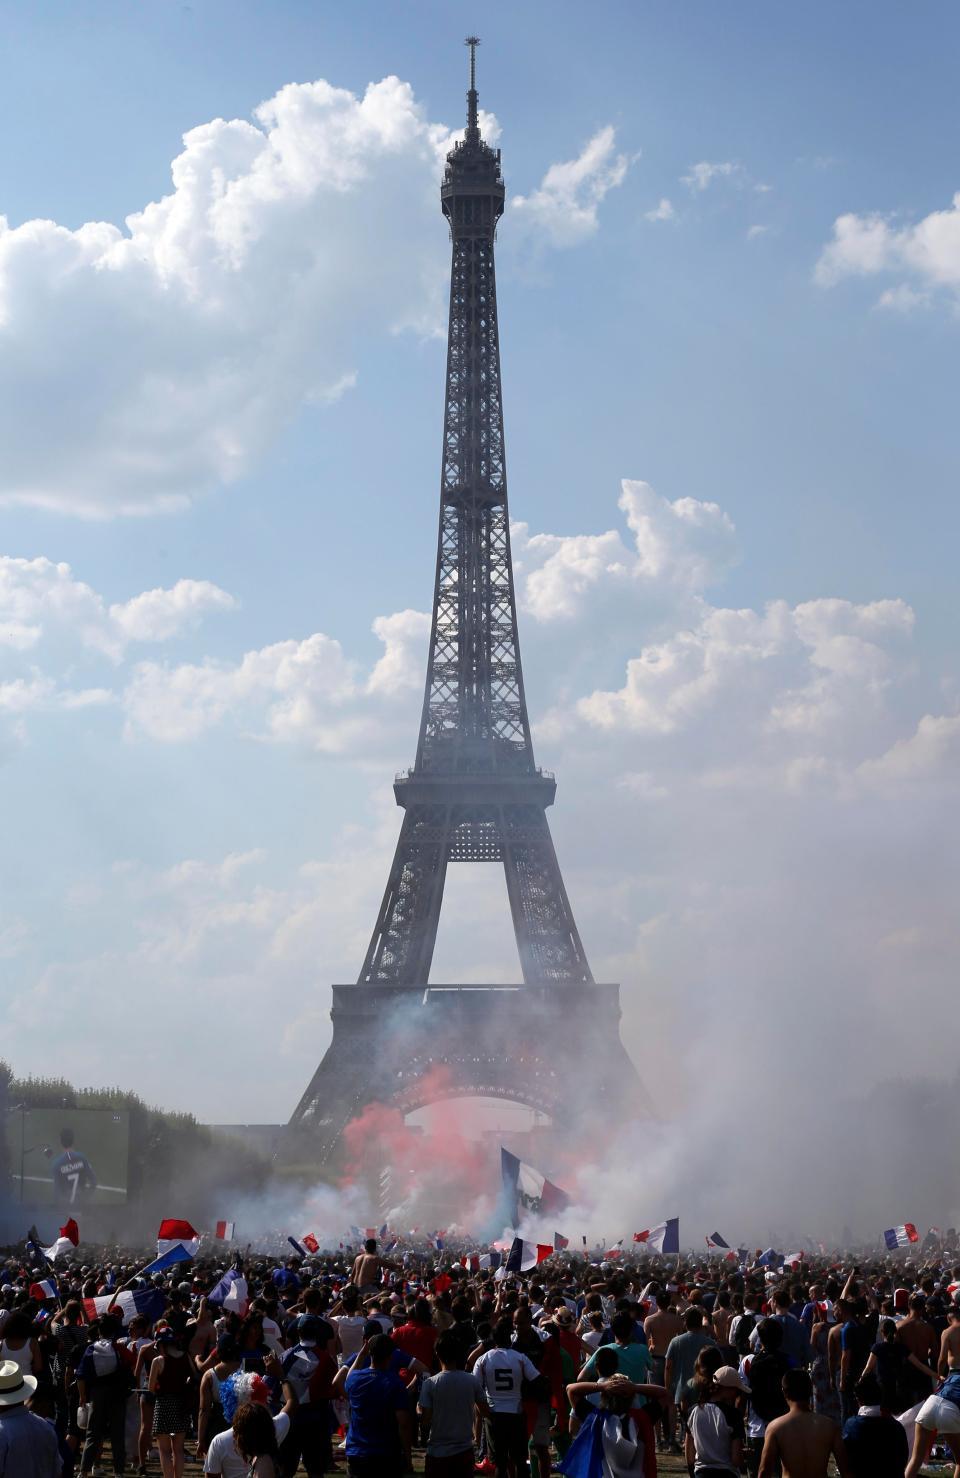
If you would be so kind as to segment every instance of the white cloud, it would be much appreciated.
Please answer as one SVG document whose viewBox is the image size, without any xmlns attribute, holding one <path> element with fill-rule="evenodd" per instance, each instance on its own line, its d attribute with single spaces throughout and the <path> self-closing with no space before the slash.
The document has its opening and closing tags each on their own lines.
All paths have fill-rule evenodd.
<svg viewBox="0 0 960 1478">
<path fill-rule="evenodd" d="M 852 723 L 863 724 L 892 678 L 896 653 L 913 628 L 913 612 L 900 600 L 886 600 L 860 605 L 838 599 L 820 599 L 791 607 L 784 601 L 773 601 L 762 611 L 707 608 L 698 625 L 646 646 L 627 663 L 626 682 L 620 690 L 597 690 L 577 703 L 579 718 L 601 729 L 668 736 L 709 722 L 709 738 L 718 759 L 728 730 L 738 737 L 742 759 L 744 730 L 749 731 L 755 744 L 765 734 L 780 732 L 805 742 L 811 736 L 818 747 Z M 722 715 L 722 729 L 716 725 L 716 714 Z"/>
<path fill-rule="evenodd" d="M 586 594 L 601 582 L 636 591 L 654 586 L 696 591 L 722 576 L 736 559 L 735 531 L 729 516 L 714 503 L 687 497 L 671 501 L 640 480 L 623 480 L 618 502 L 634 540 L 631 549 L 616 530 L 593 535 L 530 534 L 526 524 L 514 525 L 513 539 L 521 606 L 540 622 L 571 618 L 581 612 Z"/>
<path fill-rule="evenodd" d="M 919 721 L 913 734 L 898 740 L 880 757 L 863 762 L 859 772 L 864 779 L 871 782 L 926 780 L 951 781 L 955 786 L 960 780 L 960 715 L 936 715 L 926 714 Z"/>
<path fill-rule="evenodd" d="M 623 183 L 629 164 L 628 156 L 615 152 L 615 129 L 608 124 L 595 133 L 576 159 L 551 165 L 538 188 L 528 196 L 518 195 L 513 198 L 512 210 L 537 232 L 537 238 L 558 247 L 574 245 L 595 233 L 598 227 L 598 210 L 609 191 Z"/>
<path fill-rule="evenodd" d="M 399 710 L 406 714 L 423 682 L 429 616 L 409 609 L 376 619 L 372 628 L 385 650 L 365 678 L 358 663 L 346 657 L 339 642 L 320 632 L 302 640 L 286 640 L 246 653 L 238 663 L 208 661 L 170 666 L 152 662 L 138 663 L 123 696 L 127 736 L 140 734 L 167 744 L 188 741 L 229 721 L 255 737 L 332 754 L 357 754 L 386 739 L 385 717 Z"/>
<path fill-rule="evenodd" d="M 747 229 L 746 236 L 748 240 L 754 240 L 768 233 L 770 229 L 769 225 L 756 224 L 751 226 Z"/>
<path fill-rule="evenodd" d="M 0 505 L 23 503 L 91 517 L 179 508 L 208 488 L 237 480 L 302 406 L 328 403 L 349 389 L 368 340 L 405 327 L 434 332 L 443 326 L 447 241 L 436 204 L 441 159 L 455 134 L 429 121 L 408 84 L 390 76 L 358 96 L 322 81 L 288 85 L 256 109 L 254 121 L 214 119 L 189 131 L 173 164 L 171 193 L 128 216 L 124 228 L 93 221 L 74 231 L 46 219 L 13 226 L 0 217 Z M 544 214 L 550 240 L 560 240 L 559 213 L 570 210 L 569 241 L 595 229 L 597 206 L 626 168 L 612 152 L 612 131 L 601 131 L 577 161 L 552 168 L 527 206 Z M 495 136 L 495 119 L 483 124 Z"/>
<path fill-rule="evenodd" d="M 701 161 L 690 166 L 687 174 L 680 177 L 682 183 L 686 185 L 694 192 L 704 192 L 715 180 L 726 180 L 743 183 L 746 179 L 746 172 L 742 164 L 731 161 L 721 161 L 715 162 Z"/>
<path fill-rule="evenodd" d="M 670 221 L 676 219 L 676 210 L 668 197 L 662 197 L 658 203 L 658 205 L 645 213 L 645 218 L 653 222 Z"/>
<path fill-rule="evenodd" d="M 848 213 L 840 216 L 834 223 L 832 240 L 824 247 L 815 269 L 815 279 L 820 286 L 830 287 L 849 276 L 865 277 L 888 273 L 910 272 L 920 287 L 916 290 L 905 285 L 884 293 L 881 304 L 886 307 L 906 308 L 918 306 L 929 290 L 946 289 L 955 294 L 960 292 L 960 193 L 956 193 L 949 209 L 932 212 L 914 225 L 897 226 L 891 218 L 875 213 L 863 215 Z"/>
<path fill-rule="evenodd" d="M 895 287 L 884 290 L 877 302 L 877 308 L 906 314 L 931 305 L 931 297 L 929 293 L 916 290 L 905 282 Z"/>
<path fill-rule="evenodd" d="M 67 640 L 117 661 L 130 642 L 164 642 L 197 625 L 201 617 L 208 612 L 234 610 L 236 599 L 211 582 L 182 579 L 171 588 L 146 591 L 127 601 L 107 606 L 102 596 L 83 581 L 76 579 L 69 564 L 40 557 L 30 559 L 0 556 L 0 647 L 19 652 L 31 651 L 47 639 Z"/>
</svg>

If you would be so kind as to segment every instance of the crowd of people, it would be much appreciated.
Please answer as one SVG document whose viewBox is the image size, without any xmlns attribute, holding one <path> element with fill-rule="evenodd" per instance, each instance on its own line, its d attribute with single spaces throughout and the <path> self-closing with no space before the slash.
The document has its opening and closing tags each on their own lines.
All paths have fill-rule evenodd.
<svg viewBox="0 0 960 1478">
<path fill-rule="evenodd" d="M 353 1478 L 402 1478 L 422 1450 L 426 1474 L 441 1478 L 480 1473 L 494 1477 L 653 1478 L 664 1453 L 698 1477 L 795 1478 L 917 1478 L 941 1442 L 960 1468 L 960 1271 L 941 1251 L 916 1262 L 900 1257 L 854 1264 L 822 1258 L 775 1269 L 746 1260 L 645 1258 L 632 1265 L 559 1253 L 525 1274 L 479 1267 L 471 1249 L 383 1254 L 372 1239 L 359 1252 L 220 1260 L 203 1255 L 153 1275 L 116 1249 L 82 1248 L 46 1276 L 23 1248 L 11 1250 L 0 1266 L 0 1478 L 66 1478 L 103 1471 L 144 1473 L 158 1459 L 163 1478 L 181 1478 L 188 1455 L 219 1478 L 316 1478 L 339 1471 Z"/>
</svg>

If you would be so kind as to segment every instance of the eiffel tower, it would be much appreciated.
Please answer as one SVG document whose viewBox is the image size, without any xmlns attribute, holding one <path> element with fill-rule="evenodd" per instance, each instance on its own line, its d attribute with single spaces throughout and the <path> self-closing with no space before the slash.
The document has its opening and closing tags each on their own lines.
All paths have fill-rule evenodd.
<svg viewBox="0 0 960 1478">
<path fill-rule="evenodd" d="M 404 814 L 398 844 L 370 944 L 357 983 L 333 986 L 333 1040 L 290 1121 L 290 1129 L 308 1137 L 321 1164 L 335 1154 L 344 1126 L 372 1101 L 391 1103 L 406 1112 L 444 1096 L 494 1096 L 525 1103 L 564 1126 L 572 1081 L 583 1081 L 586 1063 L 596 1085 L 598 1127 L 612 1115 L 647 1116 L 643 1089 L 619 1036 L 619 986 L 594 981 L 562 879 L 545 812 L 555 799 L 556 779 L 535 766 L 520 660 L 508 514 L 494 246 L 505 197 L 499 155 L 480 138 L 476 81 L 476 37 L 471 37 L 466 136 L 448 154 L 440 201 L 453 239 L 438 548 L 426 685 L 415 764 L 395 781 L 395 797 Z M 510 987 L 429 984 L 429 980 L 448 863 L 497 861 L 503 865 L 524 984 Z M 578 1129 L 587 1130 L 578 1101 Z"/>
</svg>

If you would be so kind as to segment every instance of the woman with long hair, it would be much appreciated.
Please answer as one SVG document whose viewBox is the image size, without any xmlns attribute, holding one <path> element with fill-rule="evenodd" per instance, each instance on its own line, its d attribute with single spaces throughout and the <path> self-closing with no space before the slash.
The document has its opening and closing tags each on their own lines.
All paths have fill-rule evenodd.
<svg viewBox="0 0 960 1478">
<path fill-rule="evenodd" d="M 232 1428 L 235 1446 L 239 1456 L 249 1464 L 249 1478 L 278 1478 L 278 1448 L 275 1425 L 268 1408 L 264 1405 L 256 1402 L 245 1402 L 238 1406 L 234 1414 Z"/>
</svg>

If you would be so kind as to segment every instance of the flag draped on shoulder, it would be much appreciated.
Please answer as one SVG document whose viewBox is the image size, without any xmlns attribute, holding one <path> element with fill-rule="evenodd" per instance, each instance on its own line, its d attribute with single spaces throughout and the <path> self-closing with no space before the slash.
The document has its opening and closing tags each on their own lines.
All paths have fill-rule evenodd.
<svg viewBox="0 0 960 1478">
<path fill-rule="evenodd" d="M 883 1231 L 886 1248 L 891 1251 L 908 1246 L 919 1241 L 919 1234 L 914 1224 L 908 1223 Z"/>
<path fill-rule="evenodd" d="M 634 1234 L 634 1243 L 644 1244 L 652 1250 L 664 1255 L 679 1254 L 679 1217 L 673 1217 L 652 1228 Z"/>
<path fill-rule="evenodd" d="M 528 1271 L 535 1267 L 552 1255 L 554 1251 L 553 1245 L 531 1243 L 515 1237 L 504 1265 L 506 1272 L 511 1273 Z"/>
<path fill-rule="evenodd" d="M 137 1313 L 144 1315 L 152 1324 L 161 1318 L 166 1306 L 165 1294 L 156 1289 L 124 1290 L 118 1293 L 83 1299 L 84 1314 L 89 1322 L 98 1319 L 110 1312 L 119 1314 L 126 1326 Z"/>
<path fill-rule="evenodd" d="M 525 1163 L 502 1147 L 501 1152 L 501 1176 L 513 1227 L 518 1227 L 522 1212 L 544 1216 L 557 1214 L 565 1210 L 571 1203 L 569 1195 L 533 1167 Z"/>
<path fill-rule="evenodd" d="M 158 1257 L 163 1255 L 178 1245 L 182 1247 L 189 1257 L 196 1257 L 200 1247 L 200 1235 L 187 1220 L 176 1219 L 163 1219 L 157 1234 L 157 1247 Z"/>
</svg>

